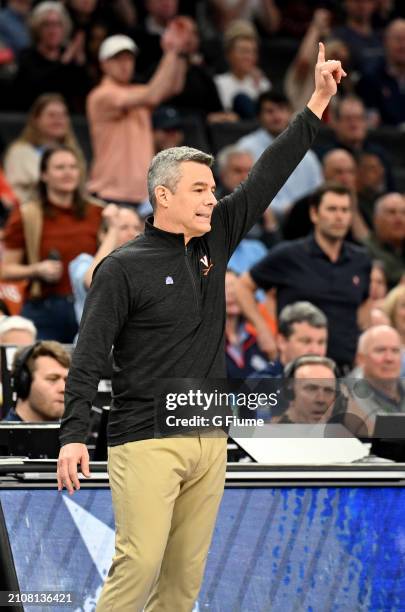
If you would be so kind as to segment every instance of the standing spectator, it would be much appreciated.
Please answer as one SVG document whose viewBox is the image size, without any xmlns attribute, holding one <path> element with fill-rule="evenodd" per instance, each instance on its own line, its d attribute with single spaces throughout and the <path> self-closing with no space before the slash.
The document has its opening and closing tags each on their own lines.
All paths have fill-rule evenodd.
<svg viewBox="0 0 405 612">
<path fill-rule="evenodd" d="M 72 129 L 67 108 L 62 96 L 58 94 L 42 94 L 34 103 L 30 110 L 25 127 L 20 135 L 7 149 L 4 161 L 4 166 L 6 177 L 21 203 L 34 199 L 37 195 L 36 190 L 40 176 L 40 158 L 46 148 L 61 145 L 65 145 L 73 149 L 79 161 L 83 180 L 85 172 L 85 165 L 84 158 Z"/>
<path fill-rule="evenodd" d="M 30 43 L 30 36 L 27 24 L 27 18 L 31 9 L 32 0 L 8 0 L 7 6 L 0 11 L 0 42 L 10 49 L 11 49 L 15 57 L 24 49 L 28 47 Z"/>
<path fill-rule="evenodd" d="M 385 56 L 374 69 L 367 72 L 358 84 L 358 92 L 369 111 L 377 112 L 382 124 L 398 126 L 405 122 L 405 90 L 404 86 L 405 72 L 405 19 L 396 19 L 386 27 L 384 38 Z"/>
<path fill-rule="evenodd" d="M 370 268 L 370 261 L 364 249 L 354 245 L 345 240 L 352 221 L 351 191 L 342 186 L 325 184 L 317 193 L 313 200 L 310 213 L 314 228 L 314 235 L 278 245 L 269 252 L 267 256 L 239 279 L 238 296 L 244 313 L 257 329 L 259 346 L 273 354 L 275 342 L 256 307 L 254 295 L 258 287 L 267 291 L 275 287 L 277 291 L 277 305 L 279 312 L 287 305 L 297 301 L 308 300 L 322 310 L 328 319 L 329 335 L 328 355 L 334 359 L 343 371 L 353 363 L 358 334 L 357 311 L 368 295 Z"/>
<path fill-rule="evenodd" d="M 18 64 L 18 70 L 14 85 L 14 107 L 20 110 L 27 110 L 38 96 L 48 91 L 60 93 L 64 98 L 70 110 L 77 112 L 84 112 L 84 102 L 89 86 L 84 66 L 85 62 L 84 43 L 84 36 L 78 36 L 69 41 L 72 26 L 71 21 L 63 4 L 55 1 L 45 1 L 37 5 L 31 13 L 30 24 L 33 45 L 21 52 Z"/>
<path fill-rule="evenodd" d="M 82 252 L 95 253 L 97 248 L 97 232 L 100 224 L 102 208 L 82 195 L 79 189 L 80 181 L 80 170 L 79 161 L 74 151 L 66 147 L 61 146 L 46 150 L 41 160 L 39 190 L 39 199 L 12 210 L 5 231 L 5 247 L 2 270 L 2 276 L 6 279 L 24 279 L 30 281 L 30 299 L 26 301 L 21 314 L 31 320 L 36 324 L 39 339 L 55 339 L 65 343 L 72 342 L 77 330 L 71 287 L 68 274 L 68 263 Z"/>
<path fill-rule="evenodd" d="M 129 37 L 122 35 L 117 35 L 107 38 L 100 47 L 99 58 L 104 76 L 100 85 L 91 91 L 87 101 L 87 112 L 92 141 L 94 157 L 89 186 L 89 191 L 108 201 L 137 205 L 147 200 L 147 172 L 154 153 L 151 119 L 151 109 L 172 93 L 181 89 L 183 85 L 186 66 L 184 59 L 179 56 L 186 44 L 189 33 L 177 23 L 170 26 L 162 40 L 165 50 L 164 56 L 150 81 L 145 85 L 132 85 L 131 81 L 133 77 L 137 47 Z"/>
<path fill-rule="evenodd" d="M 405 199 L 403 195 L 399 193 L 389 193 L 379 198 L 376 202 L 373 220 L 374 230 L 365 237 L 363 241 L 373 259 L 381 260 L 384 264 L 387 276 L 388 284 L 390 288 L 396 285 L 401 279 L 404 273 L 405 265 Z"/>
<path fill-rule="evenodd" d="M 259 129 L 241 138 L 237 143 L 238 148 L 249 151 L 255 162 L 262 153 L 287 126 L 292 116 L 292 111 L 288 100 L 284 94 L 271 91 L 262 93 L 258 100 L 258 119 L 261 125 Z M 306 154 L 271 203 L 273 212 L 279 217 L 283 217 L 290 206 L 299 198 L 309 194 L 322 184 L 321 166 L 315 154 L 310 150 Z"/>
<path fill-rule="evenodd" d="M 348 45 L 350 51 L 352 68 L 361 74 L 368 70 L 373 70 L 377 63 L 383 56 L 383 48 L 381 36 L 374 28 L 372 19 L 378 4 L 378 0 L 344 0 L 344 6 L 346 13 L 346 18 L 344 24 L 335 28 L 332 32 L 333 35 L 342 40 Z"/>
<path fill-rule="evenodd" d="M 256 113 L 256 101 L 259 95 L 271 87 L 270 82 L 260 69 L 258 65 L 258 38 L 256 30 L 251 23 L 244 21 L 235 21 L 226 29 L 224 36 L 226 58 L 229 65 L 229 71 L 214 78 L 224 111 L 234 111 L 243 119 L 253 118 Z"/>
</svg>

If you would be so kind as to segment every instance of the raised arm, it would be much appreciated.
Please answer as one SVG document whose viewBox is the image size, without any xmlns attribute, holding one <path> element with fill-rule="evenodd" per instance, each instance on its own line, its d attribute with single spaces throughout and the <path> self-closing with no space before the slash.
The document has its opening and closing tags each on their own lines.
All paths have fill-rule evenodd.
<svg viewBox="0 0 405 612">
<path fill-rule="evenodd" d="M 324 45 L 320 42 L 315 73 L 315 89 L 305 109 L 295 118 L 287 129 L 275 139 L 271 145 L 265 150 L 254 166 L 248 178 L 233 194 L 222 200 L 216 208 L 216 214 L 222 216 L 223 222 L 228 231 L 230 242 L 230 254 L 247 232 L 261 216 L 309 149 L 318 131 L 321 117 L 331 98 L 337 92 L 337 85 L 346 74 L 342 68 L 340 62 L 335 60 L 325 61 Z"/>
</svg>

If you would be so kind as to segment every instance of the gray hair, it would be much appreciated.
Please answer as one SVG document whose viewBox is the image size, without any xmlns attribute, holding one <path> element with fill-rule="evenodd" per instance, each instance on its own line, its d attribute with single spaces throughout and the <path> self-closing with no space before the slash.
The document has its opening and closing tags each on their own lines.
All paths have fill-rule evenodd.
<svg viewBox="0 0 405 612">
<path fill-rule="evenodd" d="M 149 198 L 151 204 L 154 210 L 156 209 L 156 204 L 155 189 L 160 185 L 167 187 L 173 194 L 181 177 L 180 163 L 190 161 L 203 164 L 211 168 L 214 162 L 213 156 L 191 147 L 183 146 L 180 147 L 174 147 L 166 149 L 160 152 L 153 158 L 149 169 L 147 177 Z"/>
<path fill-rule="evenodd" d="M 317 328 L 327 328 L 328 324 L 327 318 L 321 310 L 311 303 L 307 301 L 299 301 L 284 307 L 280 313 L 278 325 L 279 333 L 283 335 L 284 337 L 289 338 L 293 332 L 293 325 L 296 323 L 306 322 L 311 326 Z"/>
<path fill-rule="evenodd" d="M 240 148 L 235 144 L 229 145 L 221 149 L 216 158 L 216 162 L 219 172 L 223 172 L 227 165 L 231 156 L 238 155 L 248 155 L 252 160 L 252 166 L 253 164 L 253 159 L 252 154 L 249 150 Z"/>
<path fill-rule="evenodd" d="M 66 8 L 58 1 L 47 0 L 38 4 L 31 12 L 29 19 L 29 25 L 32 37 L 35 42 L 37 42 L 39 38 L 39 34 L 42 23 L 49 12 L 56 12 L 61 19 L 64 30 L 64 37 L 65 41 L 68 39 L 72 30 L 72 22 Z"/>
</svg>

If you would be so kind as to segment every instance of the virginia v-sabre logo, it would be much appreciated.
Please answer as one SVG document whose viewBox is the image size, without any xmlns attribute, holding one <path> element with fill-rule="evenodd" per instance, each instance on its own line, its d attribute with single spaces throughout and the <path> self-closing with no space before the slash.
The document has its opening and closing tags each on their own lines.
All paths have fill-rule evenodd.
<svg viewBox="0 0 405 612">
<path fill-rule="evenodd" d="M 214 266 L 213 262 L 209 259 L 207 255 L 205 255 L 199 260 L 202 265 L 203 265 L 202 274 L 206 277 L 210 271 L 213 267 Z"/>
</svg>

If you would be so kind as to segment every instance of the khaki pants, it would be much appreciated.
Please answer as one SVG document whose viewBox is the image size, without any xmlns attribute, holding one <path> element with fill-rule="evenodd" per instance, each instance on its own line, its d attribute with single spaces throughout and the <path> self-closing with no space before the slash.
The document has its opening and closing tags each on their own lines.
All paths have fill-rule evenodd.
<svg viewBox="0 0 405 612">
<path fill-rule="evenodd" d="M 188 436 L 137 441 L 109 448 L 109 461 L 108 465 L 116 525 L 115 555 L 97 606 L 97 612 L 141 612 L 145 607 L 145 612 L 190 612 L 198 595 L 217 513 L 223 491 L 226 467 L 226 438 L 212 437 L 201 438 Z"/>
</svg>

